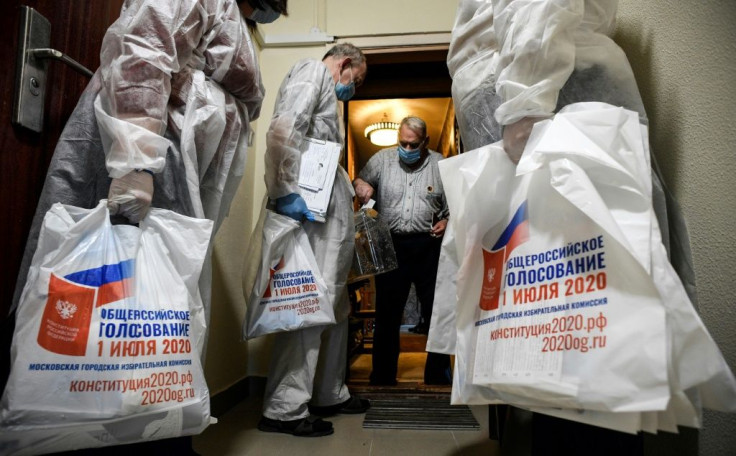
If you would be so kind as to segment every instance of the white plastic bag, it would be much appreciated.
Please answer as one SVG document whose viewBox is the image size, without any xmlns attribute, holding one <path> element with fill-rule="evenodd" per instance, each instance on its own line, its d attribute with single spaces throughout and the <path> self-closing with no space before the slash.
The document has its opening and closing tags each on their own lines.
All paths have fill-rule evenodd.
<svg viewBox="0 0 736 456">
<path fill-rule="evenodd" d="M 736 400 L 734 377 L 699 319 L 666 256 L 652 208 L 646 131 L 634 113 L 597 102 L 569 106 L 553 119 L 536 125 L 519 165 L 514 168 L 499 143 L 468 153 L 455 167 L 465 186 L 463 207 L 450 209 L 463 223 L 456 223 L 456 249 L 461 266 L 458 274 L 457 341 L 453 403 L 508 403 L 541 412 L 628 432 L 674 430 L 676 425 L 699 425 L 698 399 L 688 390 L 698 391 L 706 407 L 734 411 Z M 441 172 L 451 165 L 454 158 L 441 163 Z"/>
<path fill-rule="evenodd" d="M 266 209 L 262 233 L 261 248 L 261 260 L 255 275 L 246 270 L 245 277 L 254 277 L 252 289 L 243 289 L 247 296 L 247 307 L 242 329 L 242 338 L 249 339 L 276 332 L 287 331 L 308 327 L 335 323 L 334 310 L 326 298 L 327 288 L 319 270 L 306 234 L 298 221 Z"/>
<path fill-rule="evenodd" d="M 200 433 L 210 423 L 209 396 L 200 361 L 205 322 L 197 284 L 212 230 L 212 221 L 186 217 L 167 210 L 153 209 L 138 227 L 123 225 L 111 226 L 105 200 L 90 210 L 56 204 L 46 214 L 26 284 L 17 310 L 17 321 L 11 352 L 11 372 L 2 400 L 0 454 L 37 454 L 138 442 Z"/>
</svg>

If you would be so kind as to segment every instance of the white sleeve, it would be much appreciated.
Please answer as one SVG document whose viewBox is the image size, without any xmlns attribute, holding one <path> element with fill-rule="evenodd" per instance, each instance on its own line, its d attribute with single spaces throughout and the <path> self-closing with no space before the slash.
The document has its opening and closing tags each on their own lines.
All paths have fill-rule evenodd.
<svg viewBox="0 0 736 456">
<path fill-rule="evenodd" d="M 162 136 L 166 128 L 167 118 L 167 105 L 170 97 L 172 75 L 183 67 L 200 41 L 207 23 L 207 13 L 199 2 L 192 0 L 164 1 L 156 0 L 139 0 L 126 3 L 119 18 L 107 31 L 102 43 L 100 72 L 102 79 L 102 88 L 95 102 L 95 111 L 106 156 L 106 166 L 111 177 L 118 178 L 137 168 L 144 168 L 158 173 L 163 169 L 169 141 Z"/>
<path fill-rule="evenodd" d="M 303 140 L 306 136 L 312 121 L 312 117 L 320 98 L 326 68 L 321 61 L 300 61 L 290 70 L 281 86 L 267 136 L 267 148 L 265 156 L 265 180 L 268 196 L 274 199 L 293 193 L 298 193 L 298 182 Z"/>
<path fill-rule="evenodd" d="M 496 120 L 502 125 L 507 125 L 527 116 L 549 116 L 554 112 L 559 92 L 574 69 L 575 59 L 575 49 L 574 34 L 583 17 L 585 0 L 493 0 L 494 24 L 500 52 L 496 91 L 503 101 L 495 113 Z"/>
</svg>

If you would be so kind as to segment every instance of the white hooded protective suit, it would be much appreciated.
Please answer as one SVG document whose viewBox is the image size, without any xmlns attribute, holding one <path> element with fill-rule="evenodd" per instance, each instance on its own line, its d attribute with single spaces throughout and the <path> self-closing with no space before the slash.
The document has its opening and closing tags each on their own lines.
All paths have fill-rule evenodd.
<svg viewBox="0 0 736 456">
<path fill-rule="evenodd" d="M 452 80 L 452 92 L 462 140 L 467 151 L 502 140 L 502 127 L 525 117 L 549 117 L 566 105 L 578 102 L 599 101 L 638 112 L 642 123 L 648 124 L 645 109 L 630 65 L 624 52 L 610 37 L 614 30 L 618 0 L 461 0 L 458 7 L 447 61 Z M 693 303 L 697 302 L 687 230 L 678 205 L 665 188 L 653 157 L 653 205 L 662 231 L 664 243 Z"/>
<path fill-rule="evenodd" d="M 568 104 L 585 101 L 600 101 L 639 112 L 642 121 L 646 123 L 646 116 L 633 73 L 624 53 L 610 37 L 614 29 L 617 0 L 512 0 L 480 2 L 473 0 L 462 0 L 459 4 L 448 57 L 448 67 L 453 80 L 452 92 L 466 149 L 471 150 L 501 139 L 501 126 L 510 124 L 524 117 L 547 117 Z"/>
<path fill-rule="evenodd" d="M 263 415 L 268 418 L 285 421 L 303 418 L 309 415 L 307 403 L 319 406 L 330 406 L 346 401 L 350 395 L 344 382 L 346 366 L 348 301 L 346 281 L 352 260 L 354 245 L 354 228 L 352 202 L 353 190 L 346 172 L 338 166 L 325 223 L 307 222 L 303 224 L 320 270 L 328 288 L 328 297 L 335 311 L 336 325 L 321 326 L 276 334 L 273 354 L 264 399 Z M 343 144 L 342 123 L 332 75 L 320 60 L 306 59 L 296 63 L 286 76 L 280 88 L 267 137 L 266 168 L 265 178 L 269 199 L 275 199 L 297 191 L 303 139 L 307 137 Z"/>
<path fill-rule="evenodd" d="M 128 0 L 124 4 L 119 18 L 109 28 L 103 40 L 100 67 L 82 95 L 59 140 L 51 162 L 28 240 L 14 299 L 17 304 L 38 239 L 39 230 L 45 213 L 56 202 L 92 209 L 107 195 L 111 177 L 119 177 L 139 167 L 155 172 L 152 206 L 174 210 L 184 215 L 215 220 L 213 237 L 227 212 L 243 173 L 250 121 L 258 117 L 264 93 L 258 64 L 248 29 L 235 0 Z M 211 268 L 208 254 L 200 281 L 200 289 L 208 322 L 211 282 Z"/>
<path fill-rule="evenodd" d="M 502 128 L 526 117 L 549 117 L 568 104 L 587 101 L 600 101 L 638 112 L 642 124 L 648 123 L 642 100 L 626 54 L 610 37 L 614 30 L 618 0 L 460 0 L 452 35 L 447 63 L 452 79 L 452 94 L 462 140 L 467 151 L 502 140 Z M 678 205 L 664 186 L 652 155 L 652 193 L 654 209 L 661 229 L 663 242 L 692 302 L 696 304 L 694 274 L 686 226 Z M 433 323 L 443 321 L 445 334 L 450 330 L 454 336 L 454 321 L 445 314 L 433 316 Z M 530 420 L 522 410 L 512 409 L 512 421 L 518 426 Z M 430 331 L 429 345 L 442 345 L 446 340 L 431 340 L 443 331 L 438 326 L 436 334 Z M 435 306 L 435 313 L 442 310 Z"/>
</svg>

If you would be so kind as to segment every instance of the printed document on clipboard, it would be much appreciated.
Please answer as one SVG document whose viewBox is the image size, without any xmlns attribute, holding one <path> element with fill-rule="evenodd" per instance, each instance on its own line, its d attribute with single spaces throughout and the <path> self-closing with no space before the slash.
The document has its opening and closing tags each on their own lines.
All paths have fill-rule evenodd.
<svg viewBox="0 0 736 456">
<path fill-rule="evenodd" d="M 304 150 L 301 156 L 300 172 L 298 183 L 301 195 L 305 201 L 310 211 L 314 214 L 316 221 L 325 222 L 327 210 L 337 169 L 341 148 L 340 144 L 328 141 L 307 138 L 304 142 Z"/>
</svg>

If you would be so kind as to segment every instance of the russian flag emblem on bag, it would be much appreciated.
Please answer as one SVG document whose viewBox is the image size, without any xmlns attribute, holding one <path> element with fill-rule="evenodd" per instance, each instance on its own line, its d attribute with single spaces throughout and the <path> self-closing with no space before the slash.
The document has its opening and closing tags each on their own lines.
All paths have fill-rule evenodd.
<svg viewBox="0 0 736 456">
<path fill-rule="evenodd" d="M 54 353 L 75 356 L 85 356 L 92 313 L 94 308 L 132 296 L 133 292 L 134 259 L 77 272 L 60 277 L 53 273 L 50 275 L 47 301 L 42 318 L 37 340 L 40 346 Z"/>
<path fill-rule="evenodd" d="M 529 239 L 528 212 L 527 201 L 524 201 L 517 210 L 514 216 L 490 251 L 483 248 L 484 276 L 479 305 L 482 310 L 489 311 L 499 309 L 499 300 L 505 264 L 512 251 L 518 246 Z"/>
<path fill-rule="evenodd" d="M 263 298 L 270 298 L 272 293 L 272 284 L 273 278 L 276 272 L 284 267 L 284 257 L 282 256 L 276 265 L 270 268 L 269 273 L 269 280 L 268 285 L 262 297 Z M 265 304 L 265 301 L 260 304 Z"/>
</svg>

